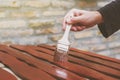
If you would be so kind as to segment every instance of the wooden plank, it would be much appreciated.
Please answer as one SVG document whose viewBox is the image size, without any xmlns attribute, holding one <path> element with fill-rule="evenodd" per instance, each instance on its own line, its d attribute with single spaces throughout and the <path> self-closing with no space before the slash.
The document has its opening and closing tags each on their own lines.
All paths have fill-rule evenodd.
<svg viewBox="0 0 120 80">
<path fill-rule="evenodd" d="M 81 53 L 87 55 L 98 58 L 109 61 L 116 63 L 119 63 L 120 65 L 120 60 L 118 59 L 117 59 L 110 57 L 105 56 L 98 54 L 90 52 L 89 53 L 86 51 L 82 51 L 74 48 L 70 48 L 72 49 L 70 50 L 78 53 Z"/>
<path fill-rule="evenodd" d="M 1 52 L 0 53 L 0 60 L 3 64 L 7 65 L 10 69 L 18 75 L 24 80 L 56 80 L 56 79 L 44 72 L 36 68 L 32 67 L 27 64 L 25 64 L 25 63 L 18 60 L 16 58 L 9 55 L 5 53 Z"/>
<path fill-rule="evenodd" d="M 10 79 L 11 80 L 17 80 L 17 78 L 15 76 L 8 72 L 0 68 L 0 80 L 6 80 Z"/>
<path fill-rule="evenodd" d="M 101 59 L 109 61 L 116 63 L 119 63 L 120 65 L 120 60 L 118 59 L 113 58 L 105 56 L 98 54 L 90 52 L 79 50 L 74 48 L 70 48 L 70 52 L 71 51 L 83 54 L 88 55 L 92 57 L 100 58 Z M 38 46 L 47 48 L 53 50 L 57 47 L 53 46 L 51 47 L 50 45 L 42 44 L 40 45 L 38 45 Z"/>
<path fill-rule="evenodd" d="M 65 65 L 59 64 L 58 66 L 62 67 L 77 74 L 87 77 L 91 79 L 102 80 L 117 80 L 119 79 L 113 78 L 110 76 L 105 75 L 96 71 L 86 67 L 79 65 L 68 62 L 66 62 Z M 29 53 L 30 54 L 34 56 L 38 57 L 42 59 L 44 59 L 52 63 L 53 63 L 55 62 L 51 59 L 48 59 L 50 55 L 48 55 L 48 58 L 41 57 L 40 55 L 42 55 L 44 55 L 43 52 L 39 52 L 40 56 L 39 54 L 38 56 L 37 52 L 38 54 L 38 52 L 32 49 L 32 51 L 30 46 L 28 46 L 27 49 L 24 49 L 23 46 L 11 46 L 17 49 L 22 50 Z M 46 53 L 48 53 L 47 51 Z"/>
<path fill-rule="evenodd" d="M 2 46 L 1 48 L 0 46 L 0 50 L 6 52 L 6 53 L 15 57 L 22 60 L 23 61 L 24 61 L 29 64 L 42 70 L 52 75 L 53 76 L 55 76 L 58 80 L 58 78 L 68 80 L 86 80 L 86 78 L 81 77 L 77 75 L 76 75 L 73 73 L 67 70 L 61 68 L 57 66 L 51 64 L 45 61 L 40 60 L 34 57 L 29 55 L 30 56 L 26 56 L 29 54 L 25 55 L 25 52 L 24 54 L 21 52 L 14 49 L 10 48 L 6 46 Z M 27 49 L 26 47 L 25 49 Z"/>
<path fill-rule="evenodd" d="M 94 57 L 89 56 L 83 53 L 79 53 L 70 51 L 69 54 L 78 58 L 82 58 L 82 59 L 90 61 L 96 63 L 100 63 L 98 64 L 102 65 L 113 68 L 119 70 L 120 70 L 120 64 L 118 63 L 113 62 L 106 60 Z M 46 48 L 43 44 L 40 48 L 35 48 L 41 50 L 41 51 L 45 51 L 45 47 L 48 52 L 48 54 L 52 53 L 52 51 L 50 53 L 50 50 L 54 50 L 53 51 L 55 50 L 55 47 L 46 46 Z M 42 47 L 44 48 L 41 48 Z M 48 51 L 48 49 L 49 49 L 49 50 Z M 86 51 L 86 53 L 87 53 L 87 52 Z M 92 54 L 92 53 L 91 52 L 91 54 Z M 118 59 L 118 61 L 119 61 L 119 60 Z M 112 64 L 112 65 L 111 66 L 111 64 Z"/>
<path fill-rule="evenodd" d="M 99 72 L 110 76 L 115 77 L 119 79 L 120 79 L 120 71 L 116 70 L 112 68 L 107 67 L 99 64 L 94 63 L 80 59 L 70 56 L 69 55 L 69 60 L 74 63 L 82 65 L 95 70 Z"/>
<path fill-rule="evenodd" d="M 103 73 L 109 75 L 109 76 L 113 76 L 117 78 L 120 78 L 120 70 L 117 70 L 112 68 L 109 68 L 109 67 L 95 63 L 94 63 L 88 60 L 84 60 L 80 58 L 79 59 L 75 57 L 72 56 L 69 56 L 70 59 L 69 60 L 78 64 L 80 64 L 93 69 Z M 44 50 L 44 53 L 45 51 L 48 51 L 50 55 L 50 53 L 54 53 L 52 51 L 48 50 L 48 48 L 46 50 Z M 40 49 L 40 50 L 43 50 L 43 49 Z M 35 46 L 34 48 L 36 48 Z M 44 49 L 45 49 L 45 48 Z M 38 49 L 37 49 L 38 50 Z M 120 65 L 119 66 L 120 66 Z"/>
</svg>

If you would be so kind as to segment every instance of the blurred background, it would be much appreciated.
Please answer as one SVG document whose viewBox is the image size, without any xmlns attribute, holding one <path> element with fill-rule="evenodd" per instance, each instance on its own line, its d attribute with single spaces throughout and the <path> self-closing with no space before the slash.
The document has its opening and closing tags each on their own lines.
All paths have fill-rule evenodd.
<svg viewBox="0 0 120 80">
<path fill-rule="evenodd" d="M 42 44 L 42 43 L 55 45 L 57 44 L 57 40 L 59 40 L 63 34 L 62 27 L 62 21 L 64 16 L 67 12 L 73 8 L 83 9 L 88 10 L 96 10 L 112 1 L 110 0 L 0 0 L 0 44 L 8 44 L 6 45 L 13 44 L 31 45 L 35 45 Z M 79 32 L 71 32 L 70 35 L 71 46 L 78 49 L 92 52 L 120 59 L 120 31 L 117 32 L 108 38 L 104 38 L 100 32 L 97 26 L 97 24 L 95 27 Z"/>
</svg>

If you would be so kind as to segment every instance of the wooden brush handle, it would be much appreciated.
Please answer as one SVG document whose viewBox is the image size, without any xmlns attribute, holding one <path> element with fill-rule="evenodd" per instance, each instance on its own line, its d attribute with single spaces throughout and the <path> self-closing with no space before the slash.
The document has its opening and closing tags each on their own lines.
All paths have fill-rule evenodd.
<svg viewBox="0 0 120 80">
<path fill-rule="evenodd" d="M 70 44 L 68 40 L 69 33 L 72 25 L 66 24 L 66 28 L 63 36 L 61 40 L 59 41 L 65 42 L 67 45 L 67 43 Z M 72 15 L 66 20 L 70 20 L 72 16 L 73 18 L 73 15 Z"/>
<path fill-rule="evenodd" d="M 64 40 L 68 39 L 69 34 L 71 27 L 72 26 L 67 24 L 66 27 L 63 37 Z"/>
</svg>

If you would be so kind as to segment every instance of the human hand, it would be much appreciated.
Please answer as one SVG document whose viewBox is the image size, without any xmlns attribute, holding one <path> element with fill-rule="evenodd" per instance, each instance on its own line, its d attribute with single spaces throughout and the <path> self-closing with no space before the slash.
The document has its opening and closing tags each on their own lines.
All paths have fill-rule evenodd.
<svg viewBox="0 0 120 80">
<path fill-rule="evenodd" d="M 99 24 L 103 22 L 102 15 L 97 11 L 89 11 L 74 9 L 72 9 L 72 10 L 68 12 L 64 18 L 63 23 L 63 29 L 64 31 L 66 27 L 64 27 L 68 24 L 72 25 L 71 30 L 74 31 L 81 31 L 87 28 L 92 27 L 97 24 Z M 73 14 L 72 18 L 70 18 L 71 15 L 72 14 Z M 67 20 L 69 17 L 70 19 L 69 21 Z"/>
</svg>

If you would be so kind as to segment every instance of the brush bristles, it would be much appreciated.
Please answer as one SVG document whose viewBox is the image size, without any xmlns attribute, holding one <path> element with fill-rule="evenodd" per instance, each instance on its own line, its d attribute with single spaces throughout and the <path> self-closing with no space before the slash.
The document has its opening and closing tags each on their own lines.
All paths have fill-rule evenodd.
<svg viewBox="0 0 120 80">
<path fill-rule="evenodd" d="M 65 44 L 58 43 L 57 46 L 57 48 L 54 55 L 54 61 L 57 62 L 65 62 L 69 59 L 67 59 L 68 57 L 67 52 L 68 54 L 69 45 L 65 45 Z"/>
<path fill-rule="evenodd" d="M 54 55 L 54 61 L 57 62 L 66 62 L 68 57 L 67 54 L 68 56 L 67 52 L 68 53 L 69 46 L 68 45 L 64 45 L 59 43 L 57 46 L 57 48 Z"/>
<path fill-rule="evenodd" d="M 57 62 L 66 62 L 68 59 L 67 52 L 65 52 L 61 50 L 56 50 L 54 56 L 54 61 Z"/>
</svg>

